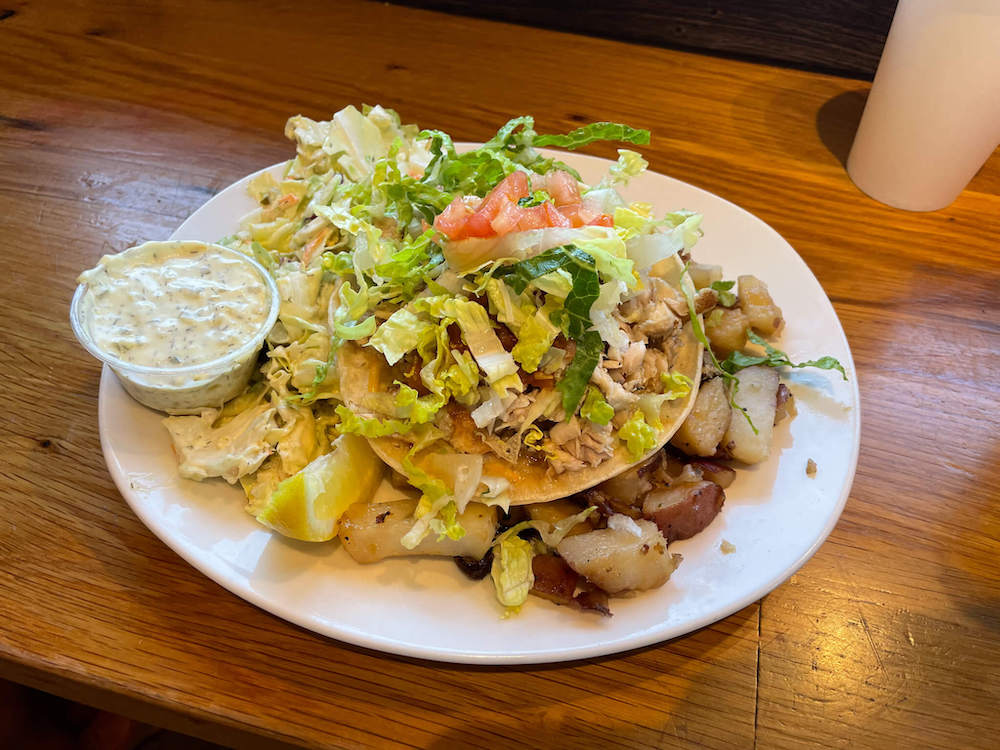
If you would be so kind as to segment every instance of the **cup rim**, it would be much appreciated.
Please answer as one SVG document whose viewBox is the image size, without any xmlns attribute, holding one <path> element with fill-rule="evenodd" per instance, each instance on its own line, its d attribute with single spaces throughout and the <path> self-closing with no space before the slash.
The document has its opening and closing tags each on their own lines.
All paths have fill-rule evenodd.
<svg viewBox="0 0 1000 750">
<path fill-rule="evenodd" d="M 148 375 L 183 375 L 221 368 L 243 358 L 259 348 L 263 339 L 275 324 L 280 306 L 279 292 L 274 278 L 259 262 L 241 252 L 222 245 L 196 240 L 174 240 L 170 241 L 149 241 L 124 250 L 118 255 L 123 255 L 155 244 L 175 246 L 187 244 L 201 244 L 205 250 L 218 251 L 236 258 L 252 266 L 270 293 L 270 307 L 266 319 L 253 335 L 239 348 L 209 361 L 174 367 L 140 365 L 127 362 L 105 351 L 98 346 L 86 329 L 80 317 L 80 306 L 89 285 L 85 282 L 78 285 L 72 298 L 70 309 L 70 321 L 73 332 L 79 342 L 90 354 L 116 371 Z"/>
</svg>

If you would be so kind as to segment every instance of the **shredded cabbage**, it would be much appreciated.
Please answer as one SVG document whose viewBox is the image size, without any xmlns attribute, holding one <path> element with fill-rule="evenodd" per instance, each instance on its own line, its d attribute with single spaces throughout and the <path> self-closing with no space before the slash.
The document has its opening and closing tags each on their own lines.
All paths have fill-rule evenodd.
<svg viewBox="0 0 1000 750">
<path fill-rule="evenodd" d="M 636 410 L 619 429 L 618 438 L 625 442 L 632 461 L 638 461 L 647 453 L 656 447 L 656 433 L 653 427 L 648 424 L 641 410 Z"/>
</svg>

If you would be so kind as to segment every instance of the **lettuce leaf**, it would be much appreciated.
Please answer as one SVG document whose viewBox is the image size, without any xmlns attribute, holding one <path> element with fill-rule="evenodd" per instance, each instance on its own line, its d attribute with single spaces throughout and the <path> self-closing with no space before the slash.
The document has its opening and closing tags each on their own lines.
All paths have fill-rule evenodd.
<svg viewBox="0 0 1000 750">
<path fill-rule="evenodd" d="M 492 386 L 497 387 L 509 376 L 517 377 L 517 366 L 511 354 L 504 349 L 494 331 L 487 311 L 476 302 L 463 298 L 453 298 L 445 302 L 444 311 L 457 322 L 462 332 L 462 336 L 476 362 Z"/>
<path fill-rule="evenodd" d="M 549 349 L 559 332 L 559 328 L 551 322 L 551 315 L 563 306 L 557 298 L 548 297 L 540 308 L 536 310 L 535 314 L 525 318 L 524 322 L 517 333 L 519 339 L 511 351 L 511 355 L 526 373 L 533 373 L 538 369 L 541 359 Z"/>
<path fill-rule="evenodd" d="M 735 284 L 735 281 L 730 280 L 728 281 L 713 281 L 709 287 L 718 293 L 719 303 L 725 307 L 731 307 L 735 305 L 737 301 L 737 296 L 731 290 Z"/>
<path fill-rule="evenodd" d="M 690 394 L 694 384 L 691 378 L 680 372 L 675 371 L 668 373 L 661 373 L 660 376 L 661 383 L 664 387 L 664 393 L 669 396 L 667 400 L 674 400 L 685 397 Z"/>
<path fill-rule="evenodd" d="M 598 388 L 591 386 L 587 390 L 587 394 L 580 411 L 581 416 L 598 425 L 607 425 L 614 416 L 615 412 L 613 407 L 604 399 Z"/>
<path fill-rule="evenodd" d="M 537 147 L 544 147 L 553 146 L 573 150 L 598 140 L 606 140 L 632 143 L 638 145 L 649 144 L 650 134 L 648 130 L 638 129 L 622 124 L 610 122 L 596 122 L 576 129 L 564 135 L 539 135 L 534 138 L 533 145 Z"/>
<path fill-rule="evenodd" d="M 625 442 L 632 460 L 637 461 L 656 446 L 656 434 L 654 428 L 647 423 L 641 410 L 636 410 L 624 424 L 619 428 L 618 437 Z"/>
<path fill-rule="evenodd" d="M 629 344 L 629 339 L 627 335 L 621 328 L 618 321 L 612 314 L 618 307 L 622 296 L 626 290 L 625 282 L 614 280 L 601 285 L 598 297 L 592 305 L 590 311 L 590 319 L 593 327 L 610 346 L 624 350 Z"/>
<path fill-rule="evenodd" d="M 611 187 L 617 185 L 627 185 L 631 178 L 635 177 L 645 171 L 649 163 L 637 152 L 625 149 L 618 149 L 619 157 L 616 164 L 611 167 L 606 178 L 600 183 L 599 187 Z"/>
<path fill-rule="evenodd" d="M 732 374 L 743 368 L 761 364 L 771 367 L 779 367 L 786 366 L 794 368 L 814 367 L 819 369 L 834 370 L 840 372 L 844 381 L 848 379 L 843 365 L 835 358 L 831 356 L 826 356 L 816 359 L 794 364 L 784 352 L 775 348 L 751 329 L 747 329 L 748 340 L 766 349 L 763 356 L 745 354 L 738 351 L 731 353 L 721 364 L 721 368 L 726 372 Z"/>
<path fill-rule="evenodd" d="M 494 547 L 494 554 L 491 570 L 491 575 L 495 588 L 497 600 L 510 611 L 516 612 L 526 601 L 534 582 L 534 575 L 532 569 L 532 560 L 535 552 L 532 544 L 516 535 L 509 535 Z"/>
<path fill-rule="evenodd" d="M 562 404 L 567 419 L 573 415 L 583 396 L 594 370 L 599 362 L 604 350 L 604 345 L 599 334 L 593 331 L 587 331 L 580 340 L 576 341 L 576 351 L 572 360 L 555 388 L 562 394 Z"/>
<path fill-rule="evenodd" d="M 390 365 L 394 365 L 410 351 L 427 345 L 434 340 L 438 327 L 433 323 L 423 319 L 406 308 L 400 308 L 391 314 L 374 332 L 367 345 L 381 352 Z M 375 320 L 374 315 L 367 320 Z"/>
<path fill-rule="evenodd" d="M 547 250 L 531 258 L 514 263 L 500 266 L 494 272 L 493 277 L 502 280 L 518 294 L 522 294 L 532 281 L 561 269 L 568 269 L 574 265 L 592 271 L 595 267 L 593 257 L 572 245 L 565 245 Z"/>
</svg>

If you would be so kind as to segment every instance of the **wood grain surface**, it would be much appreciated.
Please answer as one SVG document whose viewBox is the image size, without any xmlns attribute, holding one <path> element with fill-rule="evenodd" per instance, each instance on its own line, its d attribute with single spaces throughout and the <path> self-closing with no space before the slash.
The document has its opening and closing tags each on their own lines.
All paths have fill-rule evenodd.
<svg viewBox="0 0 1000 750">
<path fill-rule="evenodd" d="M 0 676 L 150 722 L 238 746 L 447 747 L 991 747 L 1000 696 L 1000 438 L 1000 308 L 1000 162 L 996 154 L 952 207 L 926 215 L 890 209 L 861 195 L 841 168 L 867 87 L 856 81 L 369 3 L 7 2 L 0 16 L 0 236 L 6 270 L 0 277 L 0 370 L 4 379 L 0 434 Z M 166 236 L 214 191 L 290 153 L 281 131 L 290 113 L 321 117 L 360 101 L 394 106 L 409 120 L 471 140 L 482 140 L 512 113 L 533 113 L 544 131 L 555 132 L 589 120 L 617 119 L 654 131 L 650 165 L 735 201 L 773 225 L 804 257 L 835 304 L 856 357 L 864 418 L 860 468 L 845 513 L 829 540 L 799 573 L 760 602 L 685 638 L 616 657 L 541 668 L 469 668 L 393 658 L 342 645 L 265 614 L 197 573 L 147 531 L 116 492 L 101 456 L 96 414 L 99 367 L 75 342 L 67 321 L 76 274 L 106 252 Z"/>
</svg>

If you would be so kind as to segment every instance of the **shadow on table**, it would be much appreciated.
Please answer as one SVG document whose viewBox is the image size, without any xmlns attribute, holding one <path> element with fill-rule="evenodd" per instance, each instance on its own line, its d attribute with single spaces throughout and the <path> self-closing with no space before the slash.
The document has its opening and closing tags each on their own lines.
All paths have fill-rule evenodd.
<svg viewBox="0 0 1000 750">
<path fill-rule="evenodd" d="M 856 90 L 842 93 L 825 102 L 819 109 L 816 116 L 816 128 L 821 141 L 842 165 L 846 165 L 848 155 L 867 100 L 868 92 L 864 90 Z"/>
</svg>

